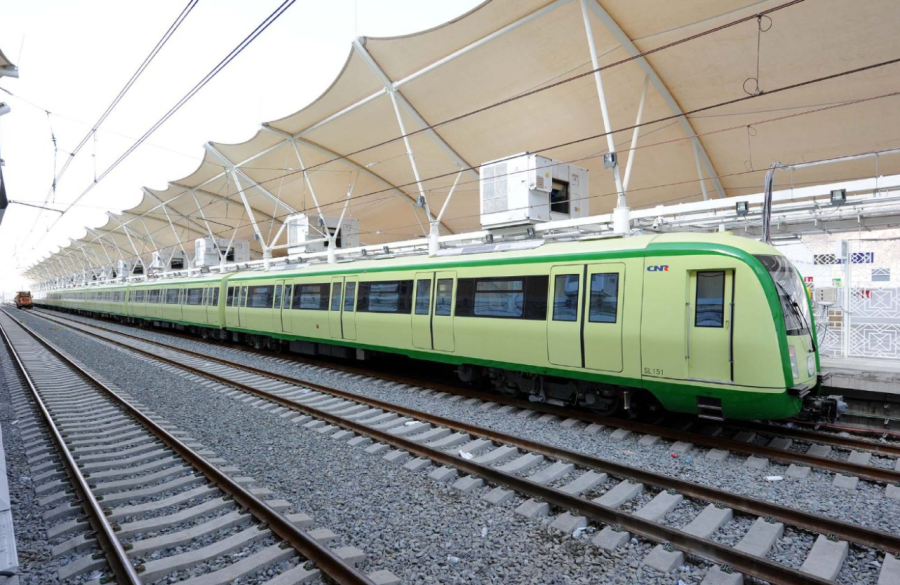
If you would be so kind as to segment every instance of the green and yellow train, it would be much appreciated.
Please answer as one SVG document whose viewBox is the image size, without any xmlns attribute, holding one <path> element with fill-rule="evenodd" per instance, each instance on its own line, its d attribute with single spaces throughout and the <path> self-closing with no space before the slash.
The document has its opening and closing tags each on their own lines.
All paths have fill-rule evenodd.
<svg viewBox="0 0 900 585">
<path fill-rule="evenodd" d="M 649 405 L 715 419 L 835 418 L 838 401 L 820 396 L 819 362 L 810 302 L 795 267 L 772 246 L 726 234 L 670 234 L 549 243 L 527 250 L 479 253 L 471 249 L 452 255 L 365 259 L 339 264 L 317 264 L 180 279 L 161 279 L 120 286 L 93 286 L 49 292 L 36 304 L 141 323 L 189 330 L 200 335 L 313 354 L 362 359 L 386 353 L 454 365 L 463 381 L 491 383 L 499 392 L 584 407 L 600 413 Z"/>
</svg>

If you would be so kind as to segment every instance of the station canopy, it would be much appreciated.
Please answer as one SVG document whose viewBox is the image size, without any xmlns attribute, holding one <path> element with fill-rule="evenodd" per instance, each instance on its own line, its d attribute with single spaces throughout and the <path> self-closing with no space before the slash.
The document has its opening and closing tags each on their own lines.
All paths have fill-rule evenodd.
<svg viewBox="0 0 900 585">
<path fill-rule="evenodd" d="M 415 201 L 423 193 L 436 216 L 456 179 L 458 184 L 440 226 L 442 234 L 480 230 L 478 165 L 528 150 L 590 170 L 590 214 L 607 213 L 617 204 L 613 171 L 603 165 L 608 148 L 585 17 L 589 24 L 621 173 L 632 164 L 627 193 L 629 207 L 636 208 L 761 192 L 766 168 L 773 162 L 792 164 L 898 148 L 896 117 L 899 63 L 848 73 L 900 57 L 900 15 L 895 0 L 777 0 L 681 0 L 490 0 L 456 19 L 429 30 L 400 37 L 361 38 L 353 43 L 341 72 L 320 97 L 292 115 L 263 124 L 256 136 L 241 144 L 207 143 L 204 161 L 191 175 L 170 182 L 166 190 L 145 189 L 142 203 L 93 229 L 59 253 L 96 265 L 116 256 L 148 258 L 153 249 L 181 249 L 193 254 L 193 239 L 210 236 L 249 240 L 255 257 L 285 242 L 284 218 L 295 211 L 316 214 L 313 192 L 326 216 L 339 217 L 351 188 L 346 217 L 360 220 L 360 243 L 375 244 L 423 236 L 429 220 Z M 776 189 L 900 173 L 900 156 L 879 156 L 777 174 Z M 644 87 L 648 86 L 635 150 L 630 147 Z M 405 130 L 420 179 L 421 193 L 402 135 Z"/>
</svg>

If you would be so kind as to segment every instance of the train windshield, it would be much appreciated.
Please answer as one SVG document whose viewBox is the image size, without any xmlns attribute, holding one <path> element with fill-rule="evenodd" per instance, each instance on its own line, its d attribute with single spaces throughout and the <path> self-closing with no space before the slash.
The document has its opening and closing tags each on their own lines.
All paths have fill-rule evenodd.
<svg viewBox="0 0 900 585">
<path fill-rule="evenodd" d="M 810 333 L 810 322 L 809 307 L 806 290 L 795 267 L 784 256 L 759 255 L 755 257 L 760 260 L 775 283 L 784 316 L 787 331 L 787 335 L 805 335 Z"/>
</svg>

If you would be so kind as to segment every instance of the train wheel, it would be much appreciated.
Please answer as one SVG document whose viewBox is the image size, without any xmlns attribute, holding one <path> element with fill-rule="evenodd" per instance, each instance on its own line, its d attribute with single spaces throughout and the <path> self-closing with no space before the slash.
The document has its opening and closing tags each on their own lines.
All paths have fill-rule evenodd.
<svg viewBox="0 0 900 585">
<path fill-rule="evenodd" d="M 600 416 L 612 416 L 618 411 L 621 406 L 621 401 L 618 396 L 613 398 L 602 400 L 590 406 L 589 409 L 593 414 Z"/>
</svg>

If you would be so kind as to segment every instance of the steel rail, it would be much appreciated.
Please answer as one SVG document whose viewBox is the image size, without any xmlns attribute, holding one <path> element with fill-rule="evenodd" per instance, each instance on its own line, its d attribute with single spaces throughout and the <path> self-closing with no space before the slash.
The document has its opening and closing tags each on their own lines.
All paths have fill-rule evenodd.
<svg viewBox="0 0 900 585">
<path fill-rule="evenodd" d="M 339 557 L 329 548 L 319 543 L 278 512 L 163 428 L 87 371 L 75 363 L 53 344 L 24 324 L 18 323 L 21 328 L 84 377 L 169 447 L 198 470 L 238 504 L 246 508 L 258 519 L 267 525 L 270 530 L 292 546 L 307 559 L 315 562 L 321 571 L 342 585 L 376 585 L 372 580 Z"/>
<path fill-rule="evenodd" d="M 835 433 L 825 433 L 799 428 L 791 428 L 778 425 L 773 425 L 743 421 L 733 421 L 731 425 L 747 430 L 765 433 L 777 434 L 812 442 L 817 442 L 834 446 L 870 451 L 885 455 L 900 457 L 900 443 L 879 443 L 841 436 Z M 879 432 L 872 430 L 873 435 Z"/>
<path fill-rule="evenodd" d="M 739 571 L 776 583 L 831 583 L 805 574 L 789 575 L 794 570 L 680 531 L 643 520 L 626 513 L 500 471 L 337 416 L 254 387 L 231 378 L 210 373 L 196 367 L 89 332 L 82 332 L 146 356 L 274 402 L 289 409 L 305 413 L 346 429 L 369 436 L 392 446 L 484 478 L 612 525 L 618 525 L 632 532 L 657 541 L 670 542 L 689 552 L 716 562 L 729 564 Z M 900 552 L 900 537 L 891 534 L 805 513 L 801 511 L 625 466 L 562 448 L 553 447 L 468 424 L 459 422 L 316 384 L 312 384 L 246 366 L 238 366 L 224 360 L 146 340 L 140 340 L 201 359 L 223 364 L 261 376 L 313 388 L 325 393 L 386 410 L 408 415 L 439 425 L 495 441 L 519 446 L 525 449 L 643 483 L 653 484 L 664 489 L 672 489 L 694 498 L 721 503 L 740 511 L 763 517 L 771 517 L 797 527 L 846 539 L 861 545 L 892 552 Z"/>
<path fill-rule="evenodd" d="M 290 384 L 303 386 L 338 397 L 419 419 L 427 422 L 501 443 L 516 445 L 524 449 L 621 477 L 655 485 L 664 489 L 672 489 L 694 498 L 723 504 L 748 514 L 779 519 L 788 524 L 819 533 L 840 537 L 868 547 L 900 553 L 900 535 L 869 529 L 853 524 L 811 514 L 787 507 L 635 468 L 560 447 L 550 446 L 530 440 L 383 401 L 242 364 L 236 364 L 225 359 L 111 330 L 105 330 L 111 335 L 118 335 L 237 369 Z M 234 386 L 290 408 L 295 408 L 298 404 L 267 392 L 154 353 L 124 344 L 101 335 L 63 324 L 82 333 L 181 368 L 222 383 Z"/>
<path fill-rule="evenodd" d="M 68 448 L 48 409 L 42 399 L 39 391 L 19 355 L 2 322 L 0 322 L 0 333 L 35 402 L 65 467 L 66 473 L 85 512 L 88 520 L 105 555 L 109 566 L 119 585 L 142 585 L 138 570 L 133 566 L 123 545 L 115 535 L 115 530 L 107 520 L 103 509 L 91 490 L 87 481 L 81 472 L 72 453 Z"/>
<path fill-rule="evenodd" d="M 578 413 L 578 419 L 645 434 L 655 435 L 671 440 L 688 442 L 706 447 L 726 450 L 747 455 L 759 455 L 785 464 L 798 463 L 843 474 L 851 474 L 866 480 L 881 483 L 900 483 L 900 471 L 869 466 L 803 453 L 794 452 L 763 445 L 757 445 L 720 437 L 713 437 L 671 428 L 628 420 L 618 419 L 586 413 Z M 573 413 L 562 407 L 544 404 L 538 404 L 470 390 L 450 388 L 443 389 L 438 385 L 429 385 L 411 380 L 405 383 L 434 388 L 466 396 L 491 400 L 500 404 L 506 404 L 552 414 L 569 416 Z M 112 334 L 183 352 L 250 371 L 254 368 L 166 344 L 134 335 L 103 328 Z M 68 321 L 83 327 L 98 327 L 71 319 L 61 318 L 54 322 Z M 312 387 L 314 383 L 284 376 L 282 379 Z M 278 374 L 257 370 L 271 377 L 279 377 Z M 861 448 L 874 445 L 868 443 L 854 445 Z M 51 317 L 40 315 L 47 320 L 54 321 Z M 98 335 L 87 331 L 83 332 L 89 335 Z M 352 368 L 342 368 L 347 372 Z"/>
</svg>

